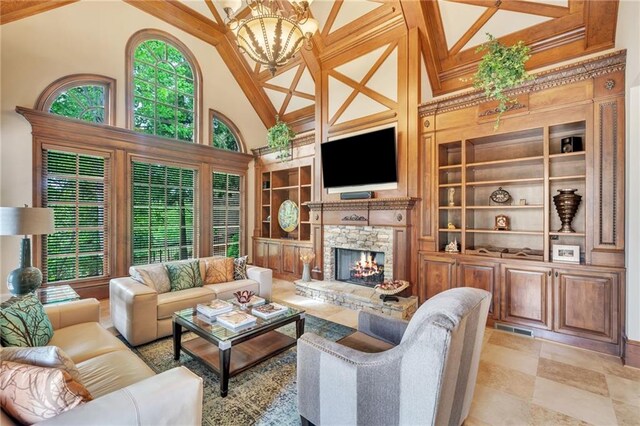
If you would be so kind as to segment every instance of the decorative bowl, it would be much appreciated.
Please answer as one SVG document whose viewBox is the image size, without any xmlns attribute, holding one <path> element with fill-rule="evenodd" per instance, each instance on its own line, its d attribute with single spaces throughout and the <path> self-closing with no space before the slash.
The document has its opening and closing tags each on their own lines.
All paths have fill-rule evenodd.
<svg viewBox="0 0 640 426">
<path fill-rule="evenodd" d="M 391 295 L 399 293 L 405 289 L 409 286 L 409 282 L 404 280 L 395 280 L 393 281 L 384 281 L 383 284 L 376 285 L 374 289 L 378 294 L 385 295 Z"/>
<path fill-rule="evenodd" d="M 248 303 L 255 294 L 253 291 L 247 290 L 241 290 L 243 291 L 238 291 L 234 293 L 233 293 L 235 297 L 238 302 L 239 303 L 243 305 Z"/>
</svg>

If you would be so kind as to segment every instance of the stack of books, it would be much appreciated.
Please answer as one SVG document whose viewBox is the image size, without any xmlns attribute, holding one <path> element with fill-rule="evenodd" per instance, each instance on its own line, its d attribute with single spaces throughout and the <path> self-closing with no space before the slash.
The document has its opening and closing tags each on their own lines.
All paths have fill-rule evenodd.
<svg viewBox="0 0 640 426">
<path fill-rule="evenodd" d="M 257 319 L 256 317 L 241 311 L 234 311 L 218 316 L 217 319 L 218 323 L 226 327 L 230 328 L 234 330 L 240 328 L 256 324 Z"/>
<path fill-rule="evenodd" d="M 284 306 L 274 303 L 266 304 L 254 307 L 252 310 L 252 314 L 253 314 L 264 319 L 270 319 L 279 315 L 288 310 L 288 307 Z"/>
<path fill-rule="evenodd" d="M 198 313 L 200 313 L 210 318 L 229 312 L 233 310 L 233 306 L 231 303 L 221 300 L 215 300 L 207 304 L 198 304 L 196 308 Z"/>
</svg>

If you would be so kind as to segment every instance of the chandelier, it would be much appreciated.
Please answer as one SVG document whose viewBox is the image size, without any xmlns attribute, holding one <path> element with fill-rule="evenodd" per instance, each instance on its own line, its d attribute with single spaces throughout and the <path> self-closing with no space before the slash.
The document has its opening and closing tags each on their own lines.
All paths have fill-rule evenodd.
<svg viewBox="0 0 640 426">
<path fill-rule="evenodd" d="M 309 5 L 313 0 L 296 0 L 290 1 L 290 11 L 283 10 L 281 3 L 285 0 L 245 0 L 251 12 L 245 19 L 234 15 L 242 6 L 243 0 L 222 0 L 221 3 L 228 20 L 227 25 L 235 35 L 238 47 L 256 62 L 267 66 L 273 76 L 275 75 L 276 69 L 286 64 L 300 49 L 304 45 L 307 49 L 311 48 L 311 38 L 318 28 L 318 22 L 309 15 Z"/>
</svg>

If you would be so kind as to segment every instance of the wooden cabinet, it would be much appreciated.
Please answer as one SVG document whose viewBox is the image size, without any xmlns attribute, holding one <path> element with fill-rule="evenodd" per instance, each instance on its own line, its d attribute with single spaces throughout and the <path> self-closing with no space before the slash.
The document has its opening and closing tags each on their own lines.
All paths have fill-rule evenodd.
<svg viewBox="0 0 640 426">
<path fill-rule="evenodd" d="M 472 287 L 482 289 L 490 292 L 493 296 L 489 311 L 489 315 L 495 319 L 500 319 L 500 302 L 499 279 L 499 265 L 493 262 L 471 261 L 457 261 L 457 275 L 456 286 L 461 287 Z"/>
<path fill-rule="evenodd" d="M 254 238 L 254 265 L 272 269 L 274 276 L 286 279 L 297 279 L 301 277 L 303 266 L 300 260 L 300 251 L 306 249 L 311 249 L 311 244 L 304 242 L 295 242 L 261 238 Z"/>
<path fill-rule="evenodd" d="M 421 303 L 437 294 L 454 286 L 455 274 L 455 259 L 446 258 L 433 256 L 429 256 L 421 254 L 420 259 L 419 282 L 426 285 L 419 285 L 418 295 Z"/>
<path fill-rule="evenodd" d="M 502 265 L 501 281 L 503 306 L 502 311 L 502 319 L 514 323 L 546 329 L 551 329 L 552 323 L 551 309 L 552 281 L 552 273 L 551 268 L 537 267 L 514 267 Z"/>
<path fill-rule="evenodd" d="M 619 335 L 618 329 L 619 325 L 618 317 L 620 305 L 618 274 L 601 274 L 597 275 L 575 271 L 558 269 L 554 271 L 555 313 L 554 330 L 566 334 L 614 343 L 618 343 Z"/>
<path fill-rule="evenodd" d="M 253 252 L 254 254 L 254 265 L 271 269 L 275 275 L 281 271 L 281 246 L 278 242 L 266 240 L 261 240 L 255 239 Z"/>
</svg>

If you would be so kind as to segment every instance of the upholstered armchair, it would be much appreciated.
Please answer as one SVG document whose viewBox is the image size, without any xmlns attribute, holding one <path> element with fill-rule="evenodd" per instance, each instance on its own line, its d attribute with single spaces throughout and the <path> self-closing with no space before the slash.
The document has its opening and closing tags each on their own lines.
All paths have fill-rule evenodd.
<svg viewBox="0 0 640 426">
<path fill-rule="evenodd" d="M 424 303 L 409 322 L 399 320 L 363 311 L 359 315 L 358 332 L 337 342 L 329 341 L 312 333 L 305 333 L 298 341 L 297 375 L 298 405 L 303 424 L 328 425 L 396 425 L 400 424 L 461 425 L 469 413 L 475 385 L 484 331 L 491 295 L 487 291 L 471 288 L 457 288 L 440 293 Z"/>
</svg>

